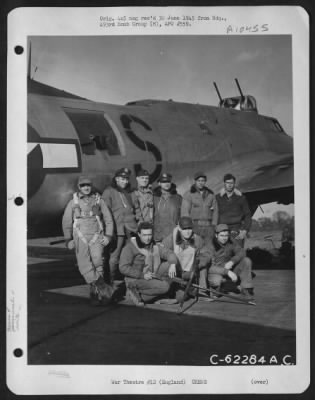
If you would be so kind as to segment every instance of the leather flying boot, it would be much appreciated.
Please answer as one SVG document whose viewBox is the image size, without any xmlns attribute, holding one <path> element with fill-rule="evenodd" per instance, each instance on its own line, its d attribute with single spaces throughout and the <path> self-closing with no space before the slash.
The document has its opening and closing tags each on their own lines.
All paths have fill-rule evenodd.
<svg viewBox="0 0 315 400">
<path fill-rule="evenodd" d="M 96 306 L 100 304 L 100 300 L 97 289 L 94 282 L 90 284 L 90 303 L 92 306 Z"/>
<path fill-rule="evenodd" d="M 100 276 L 94 283 L 96 287 L 97 291 L 101 304 L 105 305 L 110 304 L 113 293 L 113 289 L 111 286 L 104 282 L 104 281 L 103 277 Z"/>
</svg>

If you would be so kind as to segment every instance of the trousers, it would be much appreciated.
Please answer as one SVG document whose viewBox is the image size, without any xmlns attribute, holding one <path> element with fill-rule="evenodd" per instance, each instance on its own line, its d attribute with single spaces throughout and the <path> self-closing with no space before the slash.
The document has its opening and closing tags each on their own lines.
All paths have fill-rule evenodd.
<svg viewBox="0 0 315 400">
<path fill-rule="evenodd" d="M 126 229 L 125 231 L 125 235 L 120 235 L 116 237 L 114 241 L 112 241 L 109 247 L 109 263 L 110 281 L 112 282 L 116 279 L 123 281 L 123 277 L 120 272 L 119 269 L 119 261 L 122 250 L 127 240 L 131 238 L 131 237 L 135 234 Z"/>
<path fill-rule="evenodd" d="M 193 232 L 200 236 L 205 240 L 207 241 L 211 241 L 213 239 L 214 235 L 214 227 L 213 225 L 209 225 L 203 226 L 199 225 L 197 220 L 194 220 L 193 223 Z"/>
<path fill-rule="evenodd" d="M 75 249 L 78 266 L 80 272 L 83 277 L 88 284 L 93 282 L 97 280 L 100 276 L 103 276 L 103 254 L 104 246 L 100 242 L 99 238 L 93 243 L 89 244 L 90 240 L 93 238 L 94 234 L 85 234 L 84 237 L 88 243 L 86 243 L 79 237 L 74 230 L 73 238 L 75 245 Z"/>
<path fill-rule="evenodd" d="M 119 260 L 122 249 L 126 241 L 126 237 L 124 236 L 117 236 L 115 242 L 111 244 L 109 260 L 110 278 L 111 282 L 112 281 L 116 279 L 118 275 L 120 275 L 118 266 L 119 264 Z"/>
<path fill-rule="evenodd" d="M 240 281 L 240 288 L 246 289 L 253 288 L 252 275 L 252 261 L 248 257 L 244 257 L 241 261 L 232 268 L 233 272 L 239 277 Z M 226 281 L 227 277 L 224 273 L 223 266 L 219 266 L 211 265 L 209 269 L 208 279 L 210 286 L 215 288 L 220 286 L 222 282 Z"/>
<path fill-rule="evenodd" d="M 127 287 L 135 287 L 140 294 L 142 299 L 145 303 L 149 303 L 160 297 L 168 292 L 170 288 L 170 282 L 167 280 L 168 276 L 169 263 L 165 262 L 162 262 L 158 269 L 156 273 L 157 277 L 162 278 L 167 278 L 162 280 L 154 279 L 147 280 L 143 278 L 139 279 L 132 278 L 126 277 L 125 279 Z"/>
</svg>

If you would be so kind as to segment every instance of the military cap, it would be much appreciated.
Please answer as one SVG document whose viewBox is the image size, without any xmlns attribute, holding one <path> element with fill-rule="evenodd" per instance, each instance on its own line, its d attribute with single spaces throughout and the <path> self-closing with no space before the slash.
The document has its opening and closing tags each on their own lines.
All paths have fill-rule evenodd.
<svg viewBox="0 0 315 400">
<path fill-rule="evenodd" d="M 215 232 L 218 233 L 219 233 L 223 231 L 229 231 L 229 228 L 227 224 L 218 224 L 215 228 Z"/>
<path fill-rule="evenodd" d="M 187 216 L 184 216 L 179 219 L 179 227 L 182 229 L 192 229 L 193 227 L 193 223 L 191 218 Z"/>
<path fill-rule="evenodd" d="M 194 178 L 196 180 L 201 177 L 205 177 L 203 178 L 207 179 L 207 177 L 205 173 L 201 171 L 199 171 L 195 173 Z"/>
<path fill-rule="evenodd" d="M 138 177 L 147 176 L 149 177 L 149 172 L 147 170 L 141 169 L 137 172 L 136 176 Z"/>
<path fill-rule="evenodd" d="M 86 176 L 80 176 L 78 180 L 78 186 L 82 185 L 83 184 L 87 184 L 92 185 L 92 182 L 90 178 Z"/>
<path fill-rule="evenodd" d="M 172 175 L 167 173 L 164 173 L 159 177 L 158 182 L 171 182 L 172 180 Z"/>
<path fill-rule="evenodd" d="M 115 177 L 120 177 L 129 178 L 131 173 L 131 171 L 127 168 L 122 168 L 118 170 L 115 173 Z"/>
</svg>

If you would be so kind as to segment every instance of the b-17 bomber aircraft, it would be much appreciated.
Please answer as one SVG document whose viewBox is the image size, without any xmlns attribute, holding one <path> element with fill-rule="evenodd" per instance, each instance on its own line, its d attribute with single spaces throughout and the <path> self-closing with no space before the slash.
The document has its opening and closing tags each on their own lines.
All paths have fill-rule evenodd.
<svg viewBox="0 0 315 400">
<path fill-rule="evenodd" d="M 223 187 L 223 175 L 230 172 L 237 177 L 237 186 L 247 197 L 252 214 L 260 204 L 272 202 L 287 204 L 294 202 L 293 159 L 293 139 L 285 133 L 277 119 L 259 114 L 259 108 L 253 96 L 244 94 L 237 80 L 236 84 L 240 95 L 235 97 L 222 97 L 216 83 L 214 86 L 219 98 L 218 106 L 184 103 L 171 100 L 144 99 L 121 105 L 106 104 L 89 100 L 39 82 L 28 76 L 28 240 L 28 363 L 36 365 L 81 365 L 215 365 L 208 361 L 213 354 L 233 354 L 236 348 L 239 355 L 260 354 L 256 359 L 271 365 L 275 353 L 278 360 L 294 364 L 296 359 L 295 315 L 295 271 L 287 263 L 279 269 L 280 262 L 268 262 L 255 266 L 255 293 L 258 307 L 248 307 L 249 303 L 230 297 L 222 296 L 213 302 L 188 301 L 184 308 L 178 305 L 150 304 L 143 308 L 135 307 L 128 296 L 117 304 L 102 307 L 88 307 L 89 287 L 78 272 L 74 254 L 65 248 L 61 234 L 61 220 L 64 209 L 76 190 L 78 177 L 84 174 L 92 178 L 95 187 L 100 193 L 109 185 L 116 170 L 126 166 L 133 171 L 132 180 L 139 168 L 148 169 L 153 186 L 162 172 L 171 173 L 179 193 L 183 194 L 192 185 L 195 172 L 204 170 L 208 179 L 207 185 L 216 193 Z M 129 344 L 140 340 L 143 352 Z M 91 339 L 97 351 L 90 351 Z M 200 352 L 200 343 L 203 343 L 204 351 Z M 185 318 L 178 318 L 185 310 Z M 181 335 L 185 330 L 191 335 Z"/>
<path fill-rule="evenodd" d="M 214 85 L 220 100 L 219 106 L 192 104 L 167 100 L 152 100 L 148 99 L 129 102 L 125 105 L 117 105 L 94 102 L 28 78 L 28 236 L 32 237 L 44 233 L 46 226 L 60 233 L 61 215 L 76 186 L 78 176 L 82 174 L 89 175 L 100 192 L 111 182 L 114 171 L 122 167 L 129 167 L 134 173 L 142 167 L 150 172 L 151 183 L 155 182 L 163 170 L 171 173 L 180 194 L 189 189 L 195 171 L 202 170 L 207 174 L 209 187 L 216 193 L 220 190 L 224 173 L 231 172 L 237 177 L 237 186 L 246 195 L 253 213 L 260 204 L 275 202 L 286 204 L 294 202 L 293 179 L 293 139 L 285 133 L 277 119 L 259 114 L 255 98 L 250 95 L 244 95 L 237 80 L 240 97 L 222 98 L 216 84 Z"/>
</svg>

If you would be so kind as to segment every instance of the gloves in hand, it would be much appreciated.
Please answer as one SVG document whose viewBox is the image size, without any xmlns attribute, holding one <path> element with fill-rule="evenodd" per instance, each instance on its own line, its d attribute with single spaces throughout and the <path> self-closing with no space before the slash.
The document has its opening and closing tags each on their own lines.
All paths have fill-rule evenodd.
<svg viewBox="0 0 315 400">
<path fill-rule="evenodd" d="M 237 276 L 233 271 L 229 270 L 227 274 L 232 281 L 235 282 L 239 279 L 238 278 Z"/>
<path fill-rule="evenodd" d="M 69 250 L 73 250 L 75 247 L 74 240 L 69 240 L 66 244 L 66 245 Z"/>
<path fill-rule="evenodd" d="M 240 230 L 239 233 L 235 238 L 235 239 L 244 240 L 246 238 L 247 232 L 246 230 Z"/>
</svg>

